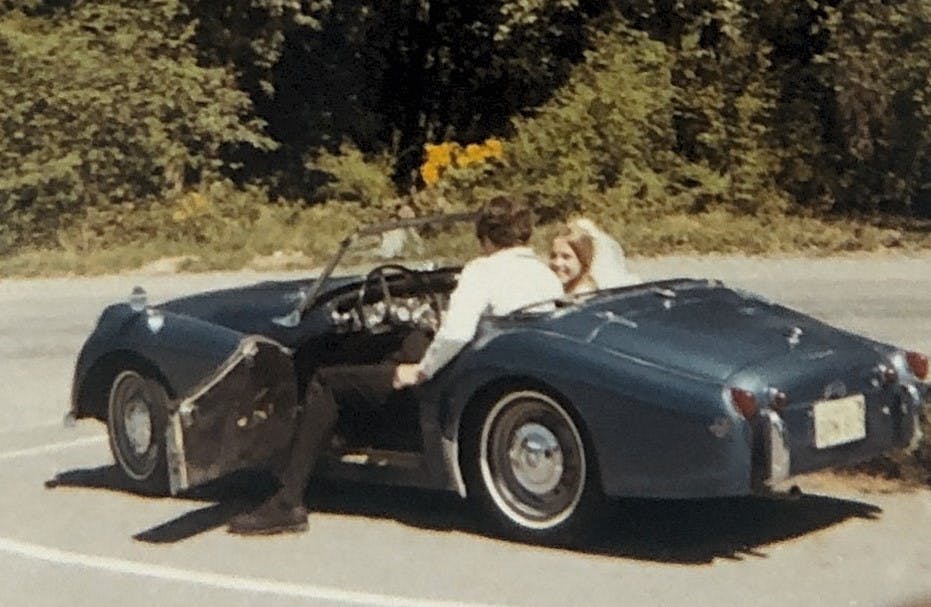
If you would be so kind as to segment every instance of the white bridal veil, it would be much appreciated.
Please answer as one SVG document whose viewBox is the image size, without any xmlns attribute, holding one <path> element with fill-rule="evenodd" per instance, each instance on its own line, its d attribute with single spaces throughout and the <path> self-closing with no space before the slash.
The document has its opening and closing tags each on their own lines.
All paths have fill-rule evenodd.
<svg viewBox="0 0 931 607">
<path fill-rule="evenodd" d="M 589 235 L 592 239 L 594 246 L 594 255 L 590 273 L 599 289 L 607 289 L 636 284 L 642 282 L 639 276 L 628 271 L 624 252 L 621 246 L 616 240 L 596 226 L 591 220 L 582 218 L 571 221 L 571 226 Z"/>
</svg>

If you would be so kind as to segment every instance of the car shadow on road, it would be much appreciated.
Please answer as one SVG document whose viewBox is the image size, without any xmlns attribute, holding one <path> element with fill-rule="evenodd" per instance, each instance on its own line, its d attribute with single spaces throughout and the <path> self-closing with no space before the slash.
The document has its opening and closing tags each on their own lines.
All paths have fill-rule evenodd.
<svg viewBox="0 0 931 607">
<path fill-rule="evenodd" d="M 802 495 L 792 500 L 754 497 L 695 500 L 665 500 L 631 499 L 610 502 L 585 535 L 558 544 L 533 542 L 539 546 L 594 555 L 671 563 L 692 564 L 708 563 L 717 558 L 740 560 L 747 557 L 766 557 L 765 548 L 839 524 L 850 519 L 878 519 L 882 508 L 865 502 L 814 495 Z M 506 541 L 491 531 L 467 502 L 452 494 L 360 485 L 326 486 L 308 496 L 309 505 L 313 511 L 392 519 L 411 526 L 446 532 L 458 531 Z"/>
<path fill-rule="evenodd" d="M 603 556 L 682 564 L 705 564 L 716 559 L 766 558 L 766 547 L 822 530 L 851 519 L 878 519 L 881 508 L 862 501 L 806 494 L 790 500 L 753 497 L 697 500 L 624 500 L 610 503 L 585 535 L 562 543 L 539 543 L 541 547 Z M 307 501 L 313 518 L 314 512 L 399 521 L 407 526 L 441 532 L 458 532 L 508 541 L 496 535 L 466 501 L 451 493 L 315 480 L 309 489 Z M 275 481 L 267 475 L 243 472 L 185 493 L 184 497 L 208 504 L 134 535 L 138 541 L 158 544 L 175 543 L 224 526 L 233 515 L 250 510 L 275 491 Z M 46 483 L 47 487 L 75 487 L 130 492 L 114 466 L 65 471 Z"/>
</svg>

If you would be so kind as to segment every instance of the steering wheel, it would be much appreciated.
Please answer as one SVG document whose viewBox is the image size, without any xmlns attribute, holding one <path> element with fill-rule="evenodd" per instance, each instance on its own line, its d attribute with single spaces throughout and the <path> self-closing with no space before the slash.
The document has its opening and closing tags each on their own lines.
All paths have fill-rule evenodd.
<svg viewBox="0 0 931 607">
<path fill-rule="evenodd" d="M 420 273 L 399 264 L 384 264 L 373 269 L 367 274 L 360 285 L 356 301 L 356 312 L 360 320 L 363 329 L 372 330 L 387 317 L 391 314 L 395 306 L 395 299 L 388 284 L 388 277 L 393 273 L 402 275 L 417 287 L 414 291 L 421 292 L 429 298 L 429 304 L 434 310 L 438 318 L 441 312 L 441 306 L 436 294 L 428 291 L 426 283 Z M 370 323 L 365 313 L 365 302 L 370 284 L 376 282 L 381 289 L 382 301 L 385 306 L 385 315 L 374 322 Z"/>
</svg>

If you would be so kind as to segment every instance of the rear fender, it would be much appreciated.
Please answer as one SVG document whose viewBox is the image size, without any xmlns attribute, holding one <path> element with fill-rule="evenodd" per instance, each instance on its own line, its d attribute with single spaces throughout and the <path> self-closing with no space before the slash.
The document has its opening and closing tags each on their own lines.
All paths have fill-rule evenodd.
<svg viewBox="0 0 931 607">
<path fill-rule="evenodd" d="M 468 408 L 491 396 L 486 391 L 523 381 L 564 401 L 575 411 L 583 432 L 590 438 L 604 490 L 610 495 L 687 497 L 691 495 L 731 495 L 749 492 L 752 436 L 748 424 L 723 401 L 720 383 L 695 377 L 683 378 L 665 368 L 645 361 L 631 361 L 585 343 L 555 335 L 527 333 L 504 334 L 464 353 L 441 381 L 445 389 L 442 396 L 430 400 L 440 403 L 438 412 L 446 452 L 458 454 L 461 423 Z"/>
</svg>

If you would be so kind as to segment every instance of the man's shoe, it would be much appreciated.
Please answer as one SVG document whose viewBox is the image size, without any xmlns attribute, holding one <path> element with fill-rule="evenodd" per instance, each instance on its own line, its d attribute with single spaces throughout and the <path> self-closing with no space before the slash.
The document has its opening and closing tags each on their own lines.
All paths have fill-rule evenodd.
<svg viewBox="0 0 931 607">
<path fill-rule="evenodd" d="M 228 527 L 230 533 L 242 535 L 270 535 L 274 534 L 303 532 L 308 529 L 308 513 L 305 507 L 301 505 L 295 506 L 283 503 L 273 498 L 251 512 L 237 515 L 230 520 Z"/>
</svg>

